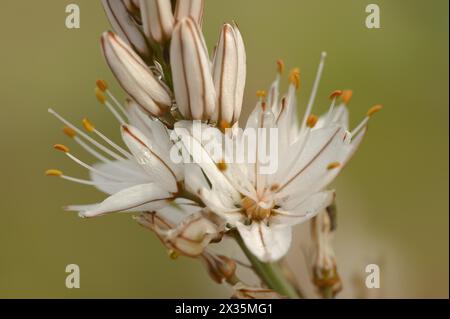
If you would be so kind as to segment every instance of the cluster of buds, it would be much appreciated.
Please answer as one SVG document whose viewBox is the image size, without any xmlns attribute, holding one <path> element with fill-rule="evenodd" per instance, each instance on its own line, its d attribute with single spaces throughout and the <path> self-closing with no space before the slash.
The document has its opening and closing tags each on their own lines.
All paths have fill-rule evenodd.
<svg viewBox="0 0 450 319">
<path fill-rule="evenodd" d="M 203 17 L 204 0 L 154 0 L 128 1 L 102 0 L 105 10 L 115 32 L 105 32 L 102 36 L 102 48 L 107 62 L 125 92 L 147 112 L 152 116 L 169 119 L 172 117 L 190 120 L 198 120 L 230 126 L 237 122 L 241 111 L 246 75 L 246 55 L 243 41 L 237 25 L 227 24 L 223 26 L 215 51 L 211 60 L 201 29 Z"/>
<path fill-rule="evenodd" d="M 332 245 L 332 240 L 333 234 L 336 228 L 336 212 L 335 205 L 331 204 L 326 210 L 322 212 L 312 219 L 311 227 L 312 241 L 314 246 L 313 277 L 313 282 L 322 296 L 326 298 L 333 297 L 342 290 L 342 283 L 337 270 L 335 254 Z"/>
</svg>

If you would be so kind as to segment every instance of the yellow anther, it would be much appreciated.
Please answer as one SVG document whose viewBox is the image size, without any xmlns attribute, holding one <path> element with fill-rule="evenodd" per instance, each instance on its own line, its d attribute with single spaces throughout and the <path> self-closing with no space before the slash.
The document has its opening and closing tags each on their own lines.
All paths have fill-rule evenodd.
<svg viewBox="0 0 450 319">
<path fill-rule="evenodd" d="M 180 254 L 177 251 L 173 250 L 169 250 L 168 253 L 170 258 L 174 260 L 178 258 Z"/>
<path fill-rule="evenodd" d="M 224 160 L 222 160 L 218 162 L 217 165 L 218 169 L 223 172 L 224 171 L 228 170 L 227 169 L 227 165 Z"/>
<path fill-rule="evenodd" d="M 297 68 L 295 68 L 290 72 L 289 77 L 289 82 L 293 85 L 298 89 L 300 86 L 300 70 Z"/>
<path fill-rule="evenodd" d="M 283 60 L 279 59 L 278 61 L 277 59 L 277 71 L 280 75 L 281 74 L 283 73 L 285 69 L 285 65 Z"/>
<path fill-rule="evenodd" d="M 106 96 L 104 94 L 102 90 L 97 87 L 95 89 L 95 94 L 97 99 L 101 104 L 105 104 L 106 100 Z"/>
<path fill-rule="evenodd" d="M 227 129 L 231 128 L 230 122 L 229 124 L 227 121 L 223 120 L 221 120 L 219 125 L 221 130 L 224 131 Z"/>
<path fill-rule="evenodd" d="M 317 115 L 311 114 L 308 118 L 306 122 L 306 125 L 310 128 L 314 128 L 317 123 L 318 119 Z"/>
<path fill-rule="evenodd" d="M 63 133 L 68 136 L 68 137 L 73 138 L 76 136 L 76 131 L 71 128 L 66 126 L 66 127 L 63 128 Z"/>
<path fill-rule="evenodd" d="M 69 151 L 70 151 L 68 147 L 62 144 L 56 144 L 52 147 L 57 150 L 65 153 L 69 153 Z"/>
<path fill-rule="evenodd" d="M 89 119 L 85 118 L 82 121 L 82 123 L 85 129 L 89 132 L 93 132 L 95 130 L 95 126 L 91 123 Z"/>
<path fill-rule="evenodd" d="M 376 105 L 372 107 L 368 110 L 367 115 L 368 117 L 372 117 L 372 116 L 383 108 L 383 106 L 378 104 L 379 105 Z"/>
<path fill-rule="evenodd" d="M 63 175 L 62 171 L 55 169 L 50 169 L 45 172 L 46 177 L 47 176 L 54 176 L 59 177 Z"/>
<path fill-rule="evenodd" d="M 331 170 L 337 168 L 341 166 L 341 163 L 337 162 L 333 162 L 331 163 L 327 166 L 327 170 Z"/>
<path fill-rule="evenodd" d="M 108 85 L 107 85 L 106 81 L 102 80 L 97 80 L 96 83 L 97 88 L 103 92 L 104 92 L 108 89 Z"/>
<path fill-rule="evenodd" d="M 264 90 L 259 90 L 256 92 L 256 96 L 261 99 L 265 99 L 267 95 L 266 91 Z"/>
<path fill-rule="evenodd" d="M 270 190 L 273 191 L 277 191 L 280 187 L 280 185 L 278 184 L 273 184 L 272 186 L 271 184 Z"/>
<path fill-rule="evenodd" d="M 343 100 L 344 104 L 348 104 L 350 101 L 352 97 L 353 93 L 353 91 L 351 90 L 344 90 L 342 94 L 342 102 Z"/>
<path fill-rule="evenodd" d="M 336 90 L 334 91 L 330 94 L 330 98 L 331 100 L 336 99 L 342 95 L 343 93 L 344 92 L 340 90 Z"/>
</svg>

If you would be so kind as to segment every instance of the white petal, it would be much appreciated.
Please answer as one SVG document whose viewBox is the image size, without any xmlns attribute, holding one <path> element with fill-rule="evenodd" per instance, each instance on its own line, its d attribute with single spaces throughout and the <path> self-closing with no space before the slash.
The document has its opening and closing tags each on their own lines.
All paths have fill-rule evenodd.
<svg viewBox="0 0 450 319">
<path fill-rule="evenodd" d="M 81 216 L 86 217 L 94 217 L 114 212 L 131 211 L 140 211 L 139 207 L 146 205 L 146 209 L 152 208 L 156 209 L 168 204 L 167 203 L 167 199 L 171 198 L 171 194 L 152 183 L 148 184 L 143 184 L 134 186 L 123 190 L 109 197 L 95 207 L 89 207 L 89 209 L 80 213 Z"/>
<path fill-rule="evenodd" d="M 110 175 L 115 176 L 124 182 L 119 183 L 115 180 L 109 179 L 102 175 L 97 174 L 96 171 L 91 171 L 90 174 L 91 180 L 96 184 L 95 186 L 101 191 L 111 195 L 119 191 L 132 186 L 149 182 L 148 178 L 141 167 L 135 162 L 128 160 L 122 161 L 112 161 L 108 163 L 104 163 L 102 162 L 94 164 L 93 167 L 98 171 L 105 173 L 105 175 Z"/>
<path fill-rule="evenodd" d="M 239 201 L 240 197 L 239 193 L 233 187 L 226 178 L 217 167 L 216 163 L 212 159 L 209 154 L 205 150 L 199 141 L 198 141 L 192 136 L 184 129 L 175 127 L 174 132 L 178 135 L 181 140 L 181 142 L 184 146 L 184 151 L 188 152 L 190 156 L 192 156 L 194 163 L 197 163 L 202 169 L 208 178 L 214 189 L 218 190 L 225 194 L 235 201 Z"/>
<path fill-rule="evenodd" d="M 160 83 L 139 56 L 123 41 L 112 32 L 105 32 L 102 36 L 101 40 L 103 52 L 106 60 L 112 71 L 123 88 L 132 98 L 149 112 L 156 116 L 160 115 L 166 111 L 171 104 L 171 97 L 165 86 Z"/>
<path fill-rule="evenodd" d="M 342 164 L 350 150 L 348 143 L 345 140 L 345 135 L 350 134 L 338 126 L 331 126 L 323 129 L 312 130 L 309 138 L 300 157 L 296 159 L 296 164 L 287 176 L 280 176 L 279 185 L 282 185 L 278 194 L 281 197 L 297 194 L 297 196 L 306 196 L 324 189 L 334 178 L 340 170 L 340 167 L 331 170 L 327 168 L 330 163 L 338 162 Z"/>
<path fill-rule="evenodd" d="M 270 222 L 276 224 L 280 224 L 293 225 L 301 223 L 313 217 L 332 203 L 334 199 L 334 191 L 324 191 L 308 196 L 308 198 L 300 201 L 296 198 L 290 200 L 283 204 L 281 208 L 275 210 L 275 215 L 271 216 Z"/>
<path fill-rule="evenodd" d="M 202 24 L 204 7 L 204 0 L 178 0 L 176 4 L 175 15 L 176 20 L 179 21 L 186 17 L 191 17 L 201 28 Z"/>
<path fill-rule="evenodd" d="M 142 20 L 143 28 L 144 32 L 149 39 L 158 42 L 162 42 L 170 39 L 173 28 L 174 23 L 174 19 L 170 0 L 141 0 L 140 5 Z"/>
<path fill-rule="evenodd" d="M 269 227 L 262 223 L 254 222 L 248 226 L 238 222 L 236 225 L 241 236 L 249 250 L 260 260 L 264 262 L 273 262 L 277 261 L 285 255 L 289 249 L 292 238 L 292 230 L 290 226 L 286 226 L 276 225 Z"/>
<path fill-rule="evenodd" d="M 152 54 L 150 49 L 144 36 L 137 25 L 131 17 L 124 3 L 125 2 L 114 0 L 102 0 L 102 3 L 108 18 L 115 32 L 145 60 L 150 60 Z"/>
<path fill-rule="evenodd" d="M 177 166 L 167 158 L 157 153 L 149 140 L 137 129 L 128 125 L 124 125 L 122 128 L 122 136 L 124 141 L 138 162 L 145 171 L 151 180 L 157 183 L 169 191 L 176 192 L 178 188 L 177 185 L 177 179 L 181 176 L 177 176 L 176 172 L 172 168 L 172 166 Z"/>
<path fill-rule="evenodd" d="M 175 95 L 179 109 L 183 116 L 187 119 L 195 119 L 197 120 L 208 119 L 213 112 L 215 107 L 215 91 L 210 68 L 210 64 L 207 52 L 205 49 L 203 36 L 200 31 L 197 24 L 190 18 L 183 18 L 174 28 L 170 52 Z"/>
<path fill-rule="evenodd" d="M 205 204 L 211 211 L 227 220 L 229 222 L 233 224 L 238 221 L 243 219 L 244 216 L 241 213 L 241 208 L 236 208 L 236 206 L 231 202 L 224 200 L 217 191 L 212 190 L 205 188 L 200 190 L 199 196 Z"/>
</svg>

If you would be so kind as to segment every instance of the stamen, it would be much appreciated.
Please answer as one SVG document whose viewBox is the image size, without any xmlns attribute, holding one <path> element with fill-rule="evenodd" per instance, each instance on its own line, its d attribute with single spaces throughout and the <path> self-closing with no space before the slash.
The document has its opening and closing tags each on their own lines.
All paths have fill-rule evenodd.
<svg viewBox="0 0 450 319">
<path fill-rule="evenodd" d="M 372 107 L 368 110 L 367 115 L 369 118 L 373 116 L 376 113 L 382 109 L 384 107 L 381 105 L 376 105 Z"/>
<path fill-rule="evenodd" d="M 55 149 L 65 153 L 69 153 L 69 148 L 66 146 L 62 144 L 56 144 L 53 146 L 54 148 Z"/>
<path fill-rule="evenodd" d="M 306 122 L 307 127 L 312 128 L 310 129 L 314 128 L 318 121 L 318 117 L 316 115 L 312 114 L 308 117 L 308 118 Z"/>
<path fill-rule="evenodd" d="M 300 85 L 300 70 L 297 68 L 295 68 L 290 72 L 289 77 L 289 82 L 293 85 L 294 85 L 296 89 L 299 89 Z"/>
<path fill-rule="evenodd" d="M 332 117 L 336 102 L 337 98 L 341 96 L 342 95 L 342 91 L 340 90 L 335 90 L 330 94 L 330 98 L 332 101 L 325 121 L 327 124 L 331 122 L 332 121 Z"/>
<path fill-rule="evenodd" d="M 47 111 L 54 116 L 68 127 L 81 136 L 96 147 L 112 157 L 118 160 L 123 160 L 123 158 L 95 140 L 88 135 L 82 131 L 65 119 L 55 111 L 51 108 Z"/>
<path fill-rule="evenodd" d="M 333 91 L 330 95 L 330 99 L 332 100 L 335 100 L 343 94 L 343 91 L 341 90 L 337 90 Z"/>
<path fill-rule="evenodd" d="M 105 96 L 101 90 L 97 87 L 95 88 L 95 92 L 97 99 L 101 104 L 106 105 L 109 110 L 118 121 L 121 125 L 125 124 L 125 120 L 123 118 L 116 110 L 109 101 L 107 101 Z"/>
<path fill-rule="evenodd" d="M 97 174 L 102 176 L 108 179 L 114 180 L 119 182 L 123 181 L 122 180 L 112 175 L 108 174 L 105 173 L 87 164 L 76 157 L 69 152 L 67 151 L 68 152 L 64 152 L 68 157 L 76 163 L 90 171 Z M 55 147 L 56 149 L 61 150 L 61 149 L 56 148 L 57 145 L 55 145 Z"/>
<path fill-rule="evenodd" d="M 352 97 L 353 93 L 353 91 L 351 90 L 344 90 L 342 93 L 342 100 L 344 104 L 348 105 Z"/>
<path fill-rule="evenodd" d="M 71 128 L 66 126 L 66 127 L 63 128 L 63 130 L 64 134 L 71 138 L 73 138 L 77 135 L 76 134 L 75 130 L 71 129 Z"/>
<path fill-rule="evenodd" d="M 341 163 L 337 162 L 333 162 L 331 163 L 327 166 L 327 170 L 331 170 L 337 168 L 341 166 Z"/>
<path fill-rule="evenodd" d="M 96 87 L 102 92 L 106 93 L 113 101 L 124 115 L 127 115 L 127 113 L 125 110 L 125 109 L 121 103 L 117 100 L 113 94 L 109 91 L 107 83 L 105 80 L 97 80 L 96 83 Z"/>
<path fill-rule="evenodd" d="M 104 135 L 104 134 L 97 130 L 90 120 L 86 118 L 82 119 L 82 123 L 84 127 L 88 132 L 92 132 L 96 134 L 107 143 L 116 150 L 122 154 L 126 157 L 130 159 L 132 159 L 132 158 L 131 154 L 126 151 L 111 140 Z"/>
<path fill-rule="evenodd" d="M 59 177 L 66 180 L 77 183 L 87 185 L 91 185 L 91 186 L 95 185 L 99 185 L 99 183 L 96 183 L 92 181 L 88 180 L 81 179 L 69 176 L 64 175 L 62 171 L 54 169 L 50 169 L 45 172 L 46 177 L 47 176 L 50 176 Z M 116 183 L 100 183 L 103 185 L 118 184 Z"/>
<path fill-rule="evenodd" d="M 365 127 L 372 116 L 383 108 L 383 106 L 381 105 L 375 105 L 368 110 L 367 115 L 359 125 L 351 132 L 352 136 L 355 136 L 361 129 Z"/>
<path fill-rule="evenodd" d="M 62 171 L 55 169 L 50 169 L 45 172 L 46 177 L 47 176 L 54 176 L 59 177 L 63 175 Z"/>
<path fill-rule="evenodd" d="M 305 114 L 303 119 L 302 126 L 302 131 L 306 123 L 306 121 L 311 113 L 315 100 L 323 71 L 324 66 L 325 64 L 325 60 L 327 55 L 326 52 L 322 52 L 321 57 L 316 76 L 313 86 L 310 98 L 308 102 Z"/>
<path fill-rule="evenodd" d="M 218 162 L 217 165 L 218 169 L 223 172 L 227 170 L 227 165 L 224 160 L 222 160 Z"/>
<path fill-rule="evenodd" d="M 108 90 L 108 86 L 106 81 L 100 79 L 96 81 L 96 84 L 97 88 L 103 92 L 106 92 L 104 91 Z"/>
<path fill-rule="evenodd" d="M 267 95 L 265 90 L 258 90 L 256 93 L 257 98 L 262 101 L 264 101 Z"/>
<path fill-rule="evenodd" d="M 283 74 L 283 73 L 285 69 L 285 65 L 283 60 L 279 59 L 278 61 L 277 59 L 277 70 L 278 74 Z"/>
<path fill-rule="evenodd" d="M 88 118 L 83 118 L 82 122 L 83 126 L 84 127 L 86 131 L 90 132 L 94 132 L 95 128 L 95 127 L 92 123 Z"/>
</svg>

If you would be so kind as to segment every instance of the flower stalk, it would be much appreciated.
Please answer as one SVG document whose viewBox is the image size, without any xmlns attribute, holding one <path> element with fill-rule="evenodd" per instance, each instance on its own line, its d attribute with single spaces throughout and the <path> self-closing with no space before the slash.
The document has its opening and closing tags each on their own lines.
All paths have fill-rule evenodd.
<svg viewBox="0 0 450 319">
<path fill-rule="evenodd" d="M 257 257 L 252 254 L 245 244 L 242 238 L 237 231 L 232 231 L 231 233 L 234 238 L 243 251 L 252 265 L 254 270 L 258 275 L 263 282 L 270 288 L 282 295 L 292 299 L 298 299 L 302 297 L 297 290 L 291 284 L 288 279 L 284 276 L 282 271 L 280 267 L 277 263 L 271 262 L 264 262 L 260 261 Z"/>
</svg>

